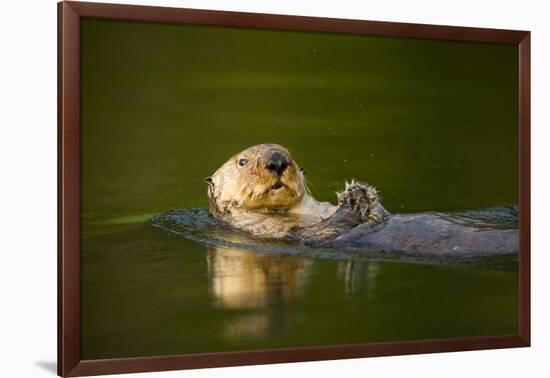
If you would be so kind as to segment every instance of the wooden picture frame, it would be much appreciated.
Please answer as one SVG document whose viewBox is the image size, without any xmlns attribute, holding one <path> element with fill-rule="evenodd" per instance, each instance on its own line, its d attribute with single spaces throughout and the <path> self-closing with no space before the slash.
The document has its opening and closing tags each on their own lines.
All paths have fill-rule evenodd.
<svg viewBox="0 0 550 378">
<path fill-rule="evenodd" d="M 58 375 L 63 376 L 77 376 L 169 370 L 336 359 L 517 347 L 530 346 L 530 31 L 518 31 L 352 20 L 171 8 L 75 2 L 58 3 Z M 518 335 L 475 337 L 395 342 L 214 353 L 92 360 L 81 360 L 80 352 L 80 23 L 82 18 L 92 18 L 163 23 L 212 25 L 251 28 L 374 35 L 381 36 L 511 44 L 519 46 L 519 121 L 519 209 L 520 213 L 519 292 L 519 331 Z"/>
</svg>

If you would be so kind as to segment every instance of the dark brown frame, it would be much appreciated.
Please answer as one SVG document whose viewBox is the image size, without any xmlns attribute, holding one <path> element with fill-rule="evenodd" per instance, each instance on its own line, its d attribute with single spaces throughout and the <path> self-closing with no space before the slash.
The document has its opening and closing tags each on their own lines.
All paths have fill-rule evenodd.
<svg viewBox="0 0 550 378">
<path fill-rule="evenodd" d="M 352 358 L 516 347 L 530 346 L 530 31 L 520 31 L 350 20 L 188 9 L 91 3 L 61 2 L 58 6 L 58 375 L 63 376 L 77 376 L 260 364 Z M 328 32 L 412 38 L 420 38 L 513 44 L 519 46 L 519 144 L 520 278 L 519 335 L 490 336 L 314 347 L 177 355 L 152 357 L 80 360 L 80 21 L 82 17 L 184 24 L 195 24 L 321 32 Z"/>
</svg>

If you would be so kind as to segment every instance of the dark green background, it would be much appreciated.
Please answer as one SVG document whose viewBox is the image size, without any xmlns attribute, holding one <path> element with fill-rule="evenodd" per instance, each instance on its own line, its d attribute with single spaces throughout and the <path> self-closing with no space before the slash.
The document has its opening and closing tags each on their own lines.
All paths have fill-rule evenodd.
<svg viewBox="0 0 550 378">
<path fill-rule="evenodd" d="M 231 155 L 258 142 L 284 144 L 307 171 L 314 197 L 331 202 L 347 178 L 366 180 L 380 189 L 385 206 L 390 212 L 447 211 L 483 208 L 517 203 L 517 46 L 509 45 L 388 38 L 381 37 L 128 22 L 83 19 L 82 26 L 82 358 L 117 357 L 479 335 L 517 333 L 517 270 L 487 267 L 424 265 L 394 262 L 345 261 L 286 257 L 302 267 L 300 288 L 289 297 L 275 294 L 286 285 L 284 275 L 259 291 L 271 298 L 261 306 L 223 307 L 212 289 L 213 279 L 205 258 L 213 253 L 204 246 L 151 229 L 147 222 L 152 215 L 172 208 L 208 206 L 203 180 Z M 266 257 L 252 251 L 225 251 L 222 255 L 255 269 L 266 265 Z M 269 266 L 290 269 L 282 256 L 269 261 Z M 227 275 L 243 275 L 235 266 L 225 268 Z M 256 324 L 254 333 L 239 324 Z"/>
</svg>

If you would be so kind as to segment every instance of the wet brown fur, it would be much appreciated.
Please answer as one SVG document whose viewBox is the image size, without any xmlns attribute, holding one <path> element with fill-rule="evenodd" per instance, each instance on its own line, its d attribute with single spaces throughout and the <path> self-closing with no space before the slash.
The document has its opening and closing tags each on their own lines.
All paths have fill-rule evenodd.
<svg viewBox="0 0 550 378">
<path fill-rule="evenodd" d="M 325 202 L 317 202 L 309 192 L 304 174 L 287 149 L 277 144 L 260 144 L 244 150 L 233 156 L 220 167 L 213 175 L 206 178 L 211 213 L 219 219 L 239 229 L 250 232 L 259 237 L 282 238 L 293 238 L 307 241 L 324 240 L 336 237 L 340 234 L 362 223 L 380 223 L 386 212 L 380 203 L 377 190 L 365 183 L 357 182 L 346 183 L 345 189 L 338 196 L 338 206 Z M 275 152 L 284 155 L 289 162 L 289 166 L 284 171 L 280 177 L 265 168 L 268 157 Z M 245 165 L 239 164 L 246 161 Z"/>
</svg>

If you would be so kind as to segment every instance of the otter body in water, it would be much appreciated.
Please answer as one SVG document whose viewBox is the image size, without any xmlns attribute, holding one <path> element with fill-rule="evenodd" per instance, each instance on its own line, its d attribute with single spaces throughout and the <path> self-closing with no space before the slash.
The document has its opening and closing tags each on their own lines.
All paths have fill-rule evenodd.
<svg viewBox="0 0 550 378">
<path fill-rule="evenodd" d="M 308 245 L 334 247 L 360 251 L 397 251 L 406 253 L 481 254 L 494 254 L 515 253 L 518 249 L 518 233 L 515 225 L 488 224 L 440 213 L 400 214 L 392 215 L 386 211 L 380 202 L 377 190 L 366 183 L 353 181 L 337 194 L 338 205 L 317 201 L 311 195 L 307 187 L 304 173 L 292 158 L 288 150 L 277 144 L 261 144 L 249 148 L 233 156 L 212 175 L 206 178 L 211 215 L 236 228 L 263 238 L 283 238 L 297 240 Z"/>
<path fill-rule="evenodd" d="M 319 241 L 332 239 L 362 223 L 378 224 L 387 213 L 380 203 L 376 189 L 365 183 L 351 181 L 338 196 L 338 207 L 326 202 L 318 202 L 311 195 L 307 187 L 304 172 L 296 163 L 284 147 L 274 144 L 261 144 L 249 148 L 233 156 L 212 175 L 206 178 L 211 213 L 217 218 L 235 227 L 260 237 L 277 238 L 288 238 L 312 241 Z"/>
</svg>

